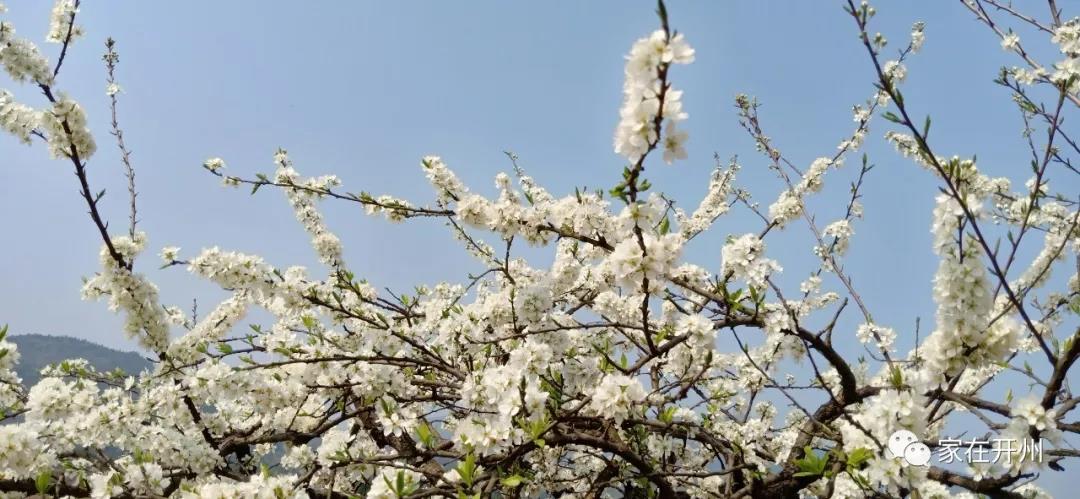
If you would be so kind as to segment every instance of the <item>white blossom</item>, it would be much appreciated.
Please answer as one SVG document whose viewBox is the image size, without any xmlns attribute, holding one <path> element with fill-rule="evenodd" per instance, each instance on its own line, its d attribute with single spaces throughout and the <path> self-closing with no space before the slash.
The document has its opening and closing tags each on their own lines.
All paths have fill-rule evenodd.
<svg viewBox="0 0 1080 499">
<path fill-rule="evenodd" d="M 11 78 L 17 82 L 29 82 L 45 85 L 51 84 L 53 79 L 52 71 L 48 62 L 39 52 L 36 46 L 25 39 L 16 36 L 14 27 L 8 22 L 0 20 L 0 61 Z"/>
<path fill-rule="evenodd" d="M 722 258 L 721 273 L 729 274 L 738 279 L 742 279 L 755 288 L 765 288 L 767 278 L 773 273 L 782 270 L 779 264 L 772 260 L 764 257 L 765 243 L 754 234 L 745 234 L 729 241 L 722 249 Z"/>
<path fill-rule="evenodd" d="M 220 158 L 215 157 L 206 160 L 203 165 L 204 167 L 212 172 L 216 172 L 226 167 L 225 161 Z"/>
<path fill-rule="evenodd" d="M 629 416 L 635 405 L 645 400 L 646 393 L 639 382 L 624 375 L 609 374 L 604 376 L 596 387 L 589 405 L 590 412 L 620 422 Z"/>
<path fill-rule="evenodd" d="M 1001 41 L 1001 46 L 1003 50 L 1010 51 L 1015 51 L 1019 44 L 1020 40 L 1018 35 L 1014 33 L 1009 33 L 1004 36 Z"/>
<path fill-rule="evenodd" d="M 27 387 L 16 372 L 27 355 L 0 329 L 0 497 L 22 497 L 48 480 L 61 493 L 98 497 L 258 498 L 459 496 L 582 497 L 616 493 L 704 498 L 723 493 L 859 499 L 869 493 L 934 498 L 1003 492 L 1043 498 L 1046 492 L 1022 481 L 1055 467 L 1001 448 L 1000 441 L 1039 438 L 1056 459 L 1065 456 L 1068 408 L 1072 324 L 1080 307 L 1080 277 L 1071 264 L 1080 250 L 1079 216 L 1057 168 L 1071 152 L 1056 140 L 1050 168 L 990 178 L 970 159 L 932 155 L 931 145 L 898 127 L 884 136 L 940 190 L 929 226 L 937 267 L 932 282 L 933 329 L 906 353 L 898 352 L 898 331 L 874 322 L 882 297 L 866 288 L 901 289 L 877 275 L 849 277 L 835 260 L 850 247 L 854 220 L 864 218 L 861 170 L 830 218 L 807 198 L 824 190 L 825 175 L 868 138 L 868 122 L 886 106 L 907 109 L 883 90 L 907 77 L 906 58 L 924 46 L 924 24 L 912 25 L 909 51 L 881 64 L 884 81 L 871 98 L 850 108 L 857 129 L 803 170 L 762 146 L 786 185 L 766 211 L 736 181 L 736 161 L 715 168 L 696 207 L 661 189 L 620 192 L 655 148 L 667 163 L 686 158 L 684 94 L 667 80 L 672 65 L 690 63 L 696 54 L 667 22 L 662 3 L 663 28 L 635 42 L 626 59 L 615 151 L 631 163 L 613 196 L 595 186 L 561 193 L 525 172 L 508 152 L 514 171 L 495 174 L 492 194 L 473 189 L 437 155 L 423 156 L 419 165 L 433 192 L 420 201 L 354 190 L 335 175 L 303 176 L 285 150 L 275 152 L 273 174 L 224 174 L 225 160 L 210 157 L 202 166 L 228 186 L 282 191 L 324 271 L 269 263 L 283 257 L 209 246 L 182 261 L 177 245 L 160 248 L 161 268 L 138 259 L 149 240 L 143 232 L 111 236 L 107 203 L 89 205 L 103 241 L 97 272 L 83 280 L 82 297 L 105 301 L 151 364 L 142 373 L 105 372 L 86 359 L 67 359 L 39 371 L 40 381 Z M 371 267 L 410 264 L 367 256 L 363 266 L 349 267 L 342 242 L 319 208 L 333 201 L 396 223 L 421 218 L 444 225 L 476 263 L 463 280 L 388 287 L 365 274 Z M 0 90 L 0 127 L 24 143 L 41 138 L 55 157 L 75 159 L 80 183 L 92 184 L 83 169 L 95 148 L 82 105 L 54 86 L 51 66 L 4 21 L 0 26 L 0 62 L 17 83 L 31 83 L 46 94 L 40 111 Z M 978 434 L 994 439 L 1006 462 L 947 467 L 956 481 L 883 452 L 880 444 L 902 429 L 927 442 L 947 437 L 961 413 L 977 411 Z M 1063 54 L 1051 65 L 1002 70 L 1020 85 L 1070 81 L 1080 74 L 1080 21 L 1073 18 L 1043 33 Z M 218 300 L 187 307 L 164 304 L 151 276 L 181 266 L 215 286 Z M 59 43 L 83 33 L 70 22 L 78 1 L 56 1 L 46 40 Z M 999 396 L 1003 375 L 1038 379 L 1025 397 Z M 735 231 L 721 246 L 719 268 L 686 260 L 721 244 L 714 232 Z M 766 243 L 796 256 L 787 263 L 802 280 L 780 278 L 781 263 L 766 256 Z M 864 29 L 876 11 L 863 1 L 854 14 Z M 1017 52 L 1020 40 L 1003 24 L 1003 48 Z M 870 30 L 866 37 L 876 58 L 888 42 Z M 906 236 L 866 220 L 866 231 L 893 238 Z M 779 230 L 800 216 L 812 233 Z M 826 472 L 798 473 L 819 458 Z M 359 236 L 359 241 L 378 242 L 381 232 Z M 863 263 L 881 266 L 880 254 Z"/>
<path fill-rule="evenodd" d="M 879 348 L 883 350 L 890 350 L 896 338 L 896 332 L 891 328 L 884 327 L 871 323 L 864 323 L 858 327 L 856 335 L 859 341 L 865 344 L 873 342 Z"/>
<path fill-rule="evenodd" d="M 16 102 L 11 93 L 5 90 L 0 90 L 0 128 L 15 136 L 23 142 L 29 144 L 31 140 L 31 135 L 42 121 L 42 114 L 30 107 Z"/>
<path fill-rule="evenodd" d="M 133 463 L 125 468 L 124 475 L 126 484 L 133 490 L 137 491 L 142 494 L 155 495 L 160 495 L 168 482 L 164 477 L 164 472 L 160 465 L 153 463 Z"/>
<path fill-rule="evenodd" d="M 65 94 L 60 94 L 59 98 L 53 105 L 52 109 L 42 114 L 42 126 L 49 138 L 50 152 L 54 158 L 63 158 L 76 156 L 84 162 L 96 152 L 96 144 L 92 135 L 87 126 L 87 119 L 81 106 Z"/>
<path fill-rule="evenodd" d="M 789 189 L 782 192 L 777 200 L 769 208 L 769 217 L 772 222 L 782 227 L 803 213 L 803 199 L 807 194 L 819 192 L 823 184 L 823 177 L 829 166 L 837 165 L 831 158 L 822 157 L 815 160 L 810 166 L 799 181 Z"/>
<path fill-rule="evenodd" d="M 615 277 L 617 285 L 631 291 L 642 291 L 642 285 L 645 279 L 650 281 L 648 291 L 653 292 L 660 288 L 666 275 L 680 257 L 683 243 L 681 236 L 674 234 L 668 234 L 658 238 L 651 235 L 643 235 L 644 251 L 638 241 L 631 236 L 619 243 L 608 258 L 607 263 Z"/>
<path fill-rule="evenodd" d="M 50 25 L 46 40 L 52 43 L 62 43 L 79 38 L 84 34 L 81 27 L 73 24 L 73 20 L 78 11 L 75 0 L 56 0 L 51 14 Z"/>
<path fill-rule="evenodd" d="M 1051 430 L 1057 429 L 1057 425 L 1055 420 L 1056 412 L 1052 409 L 1048 411 L 1044 408 L 1039 400 L 1031 397 L 1019 400 L 1012 408 L 1010 415 L 1025 422 L 1028 425 L 1040 431 Z"/>
<path fill-rule="evenodd" d="M 162 261 L 166 264 L 171 264 L 177 260 L 180 248 L 175 246 L 167 246 L 161 249 L 160 256 Z"/>
<path fill-rule="evenodd" d="M 921 22 L 917 22 L 912 26 L 911 33 L 911 39 L 910 44 L 912 53 L 916 53 L 920 52 L 925 41 L 925 23 Z"/>
<path fill-rule="evenodd" d="M 688 64 L 694 61 L 694 53 L 680 33 L 670 37 L 663 30 L 657 30 L 650 37 L 640 39 L 633 46 L 626 61 L 623 105 L 620 111 L 620 120 L 615 133 L 615 152 L 625 157 L 634 164 L 660 141 L 660 121 L 666 121 L 664 144 L 665 160 L 669 163 L 686 156 L 682 146 L 687 137 L 685 133 L 674 129 L 675 123 L 688 117 L 682 110 L 681 98 L 682 92 L 668 87 L 662 87 L 661 73 L 666 73 L 671 64 Z"/>
</svg>

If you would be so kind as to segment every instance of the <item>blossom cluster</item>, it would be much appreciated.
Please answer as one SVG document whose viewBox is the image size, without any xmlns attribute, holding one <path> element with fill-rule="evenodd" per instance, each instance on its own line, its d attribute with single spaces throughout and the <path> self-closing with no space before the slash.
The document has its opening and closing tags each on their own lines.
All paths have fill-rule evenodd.
<svg viewBox="0 0 1080 499">
<path fill-rule="evenodd" d="M 150 349 L 159 351 L 169 340 L 168 325 L 163 308 L 159 305 L 158 288 L 143 275 L 134 271 L 116 261 L 108 246 L 103 246 L 100 252 L 102 271 L 91 279 L 86 280 L 82 288 L 83 299 L 107 299 L 110 310 L 125 312 L 124 332 L 130 337 L 137 338 L 141 344 Z M 139 232 L 135 237 L 121 236 L 113 238 L 110 245 L 130 263 L 144 248 L 146 243 L 146 234 Z"/>
<path fill-rule="evenodd" d="M 81 106 L 74 100 L 62 93 L 53 105 L 52 109 L 42 113 L 41 127 L 48 133 L 50 150 L 54 158 L 63 158 L 77 156 L 84 160 L 89 159 L 96 151 L 96 145 L 93 136 L 88 128 L 86 116 Z"/>
<path fill-rule="evenodd" d="M 74 24 L 74 20 L 78 10 L 76 0 L 58 0 L 54 5 L 51 13 L 49 30 L 46 36 L 47 41 L 53 43 L 59 43 L 70 42 L 84 35 L 83 29 L 79 26 Z"/>
<path fill-rule="evenodd" d="M 9 91 L 0 91 L 0 127 L 8 133 L 18 138 L 25 143 L 30 144 L 31 135 L 41 122 L 42 115 L 30 107 L 16 102 Z"/>
<path fill-rule="evenodd" d="M 964 230 L 965 213 L 958 201 L 948 195 L 939 195 L 935 209 L 933 229 L 935 250 L 940 257 L 939 266 L 934 278 L 934 296 L 937 304 L 936 329 L 927 340 L 927 357 L 933 368 L 930 372 L 945 375 L 954 375 L 968 367 L 1001 360 L 1016 347 L 1017 339 L 1015 327 L 1008 321 L 990 322 L 993 303 L 989 277 L 982 259 L 984 255 L 976 238 Z M 979 211 L 978 205 L 968 200 L 968 210 Z"/>
<path fill-rule="evenodd" d="M 662 140 L 665 161 L 670 164 L 677 159 L 686 159 L 684 144 L 688 135 L 675 127 L 677 123 L 687 118 L 681 103 L 682 92 L 671 87 L 667 80 L 667 72 L 671 64 L 688 64 L 694 61 L 694 51 L 687 43 L 681 34 L 672 35 L 664 30 L 657 30 L 650 35 L 635 42 L 627 58 L 623 91 L 623 104 L 620 110 L 620 120 L 616 128 L 614 143 L 615 152 L 625 157 L 632 163 L 637 162 Z"/>
<path fill-rule="evenodd" d="M 972 160 L 934 156 L 915 126 L 885 137 L 943 185 L 932 213 L 934 329 L 927 339 L 882 325 L 836 259 L 853 251 L 865 163 L 842 206 L 847 214 L 819 228 L 804 199 L 824 188 L 826 172 L 863 143 L 878 106 L 904 106 L 896 87 L 907 75 L 904 57 L 882 63 L 875 96 L 852 110 L 857 127 L 831 156 L 821 156 L 802 172 L 758 131 L 749 131 L 788 187 L 764 214 L 736 183 L 737 163 L 716 167 L 701 199 L 687 205 L 632 180 L 656 147 L 668 162 L 685 157 L 682 94 L 667 81 L 671 65 L 691 63 L 696 53 L 670 28 L 661 2 L 661 29 L 635 42 L 626 61 L 623 101 L 615 136 L 615 151 L 629 161 L 621 188 L 554 194 L 521 168 L 494 176 L 495 196 L 473 191 L 440 156 L 424 156 L 419 167 L 433 190 L 430 205 L 387 195 L 345 192 L 338 176 L 303 176 L 283 148 L 272 156 L 273 173 L 246 178 L 215 156 L 201 166 L 229 186 L 281 191 L 311 243 L 320 270 L 281 266 L 259 255 L 211 245 L 188 257 L 176 245 L 159 248 L 160 263 L 221 287 L 222 300 L 190 313 L 165 303 L 141 260 L 149 239 L 141 230 L 115 237 L 101 221 L 100 269 L 84 281 L 83 298 L 104 300 L 154 364 L 142 373 L 102 372 L 86 360 L 73 359 L 45 368 L 39 383 L 26 388 L 14 371 L 23 356 L 0 330 L 0 496 L 22 497 L 29 491 L 85 497 L 275 498 L 338 497 L 756 497 L 845 498 L 915 496 L 943 499 L 961 488 L 988 495 L 1038 497 L 1043 492 L 1020 479 L 1044 470 L 1039 462 L 954 470 L 906 465 L 882 447 L 898 429 L 932 440 L 963 411 L 973 413 L 999 436 L 1021 439 L 1037 433 L 1059 447 L 1075 426 L 1063 420 L 1074 400 L 1067 383 L 1068 365 L 1080 357 L 1079 339 L 1056 336 L 1080 311 L 1080 278 L 1069 264 L 1080 249 L 1080 215 L 1074 202 L 1054 192 L 1044 166 L 1016 192 L 1010 179 L 987 177 Z M 346 202 L 394 222 L 428 217 L 442 221 L 480 269 L 461 282 L 424 283 L 404 292 L 381 288 L 348 264 L 346 249 L 320 210 L 322 202 Z M 48 87 L 40 112 L 0 90 L 0 127 L 23 142 L 37 136 L 87 184 L 86 161 L 96 146 L 82 105 L 58 89 L 46 60 L 6 23 L 0 25 L 0 60 L 14 80 Z M 771 236 L 799 216 L 807 219 L 815 260 L 790 293 L 780 263 L 765 253 L 783 243 Z M 997 404 L 985 388 L 1005 371 L 1024 375 L 1045 392 Z M 79 34 L 77 0 L 56 1 L 47 40 L 66 43 Z M 1054 28 L 1053 40 L 1072 59 L 1080 46 L 1080 28 L 1071 20 Z M 864 32 L 875 10 L 864 2 L 852 12 L 875 61 L 887 40 Z M 921 22 L 911 28 L 910 54 L 922 49 L 926 27 Z M 849 358 L 841 344 L 864 344 L 869 357 Z M 687 260 L 697 245 L 712 258 L 699 265 Z M 1050 363 L 1021 368 L 1020 362 L 1045 353 Z M 86 195 L 95 223 L 102 214 L 96 200 Z M 1014 247 L 993 248 L 991 230 Z M 702 235 L 740 227 L 725 240 Z M 733 213 L 762 224 L 750 230 Z M 749 121 L 749 98 L 736 101 Z"/>
<path fill-rule="evenodd" d="M 293 167 L 286 151 L 280 149 L 275 155 L 275 162 L 278 166 L 275 176 L 276 181 L 295 187 L 284 190 L 295 212 L 297 218 L 312 238 L 312 243 L 321 262 L 333 268 L 339 268 L 342 264 L 342 249 L 340 239 L 326 228 L 321 215 L 315 208 L 314 202 L 321 193 L 340 183 L 334 175 L 309 180 L 305 183 L 298 183 L 299 176 Z"/>
<path fill-rule="evenodd" d="M 659 237 L 648 235 L 643 238 L 644 250 L 634 238 L 627 238 L 620 242 L 608 258 L 608 262 L 617 284 L 629 290 L 640 288 L 643 282 L 650 281 L 650 289 L 637 289 L 639 291 L 655 292 L 660 289 L 667 271 L 671 269 L 681 254 L 682 238 L 677 234 L 667 234 Z"/>
<path fill-rule="evenodd" d="M 1066 58 L 1054 64 L 1056 71 L 1050 75 L 1051 80 L 1058 84 L 1066 87 L 1069 92 L 1075 94 L 1080 92 L 1080 18 L 1074 18 L 1056 28 L 1050 40 L 1057 45 L 1060 51 Z"/>
<path fill-rule="evenodd" d="M 11 78 L 17 82 L 29 82 L 46 85 L 51 83 L 53 78 L 52 71 L 47 60 L 42 56 L 36 46 L 31 42 L 16 35 L 13 25 L 6 21 L 0 20 L 0 63 Z"/>
<path fill-rule="evenodd" d="M 782 227 L 802 214 L 804 209 L 803 205 L 805 196 L 810 193 L 818 192 L 823 184 L 823 177 L 829 166 L 839 166 L 830 158 L 816 158 L 797 184 L 782 192 L 778 199 L 769 206 L 769 216 L 772 222 Z"/>
<path fill-rule="evenodd" d="M 754 288 L 765 288 L 767 279 L 772 273 L 783 270 L 776 261 L 764 257 L 765 243 L 757 236 L 753 234 L 745 234 L 729 241 L 722 249 L 722 259 L 721 272 L 732 276 L 738 279 L 743 279 Z"/>
<path fill-rule="evenodd" d="M 896 339 L 897 335 L 893 329 L 870 323 L 859 325 L 856 335 L 860 342 L 864 344 L 874 342 L 881 349 L 886 350 L 890 349 Z"/>
</svg>

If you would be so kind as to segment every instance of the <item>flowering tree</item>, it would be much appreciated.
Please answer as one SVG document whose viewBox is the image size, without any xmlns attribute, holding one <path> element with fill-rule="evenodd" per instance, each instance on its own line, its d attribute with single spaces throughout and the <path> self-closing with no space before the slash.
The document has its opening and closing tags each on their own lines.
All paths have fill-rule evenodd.
<svg viewBox="0 0 1080 499">
<path fill-rule="evenodd" d="M 737 164 L 721 165 L 712 173 L 707 194 L 692 211 L 655 191 L 644 175 L 658 154 L 667 164 L 685 158 L 684 111 L 674 75 L 696 55 L 685 38 L 670 27 L 663 2 L 658 7 L 659 29 L 634 43 L 626 59 L 624 94 L 613 146 L 625 163 L 621 180 L 609 191 L 552 195 L 521 170 L 496 176 L 497 199 L 472 193 L 438 156 L 420 162 L 435 195 L 425 203 L 345 191 L 336 176 L 302 177 L 283 149 L 274 154 L 274 174 L 232 175 L 217 157 L 202 166 L 227 185 L 284 192 L 324 268 L 276 267 L 256 256 L 211 247 L 186 259 L 175 246 L 160 250 L 166 266 L 181 266 L 232 293 L 199 321 L 159 301 L 157 288 L 135 266 L 148 238 L 136 228 L 135 175 L 117 118 L 116 52 L 110 39 L 105 57 L 114 136 L 128 177 L 131 200 L 127 233 L 111 233 L 86 170 L 97 145 L 80 104 L 61 91 L 59 75 L 69 49 L 79 39 L 78 0 L 57 1 L 47 40 L 60 46 L 54 65 L 5 21 L 0 24 L 0 61 L 13 81 L 43 93 L 41 107 L 33 107 L 0 90 L 0 127 L 29 144 L 40 142 L 74 171 L 92 222 L 102 236 L 101 268 L 83 287 L 84 298 L 103 300 L 124 318 L 124 332 L 158 360 L 151 373 L 106 373 L 75 359 L 46 370 L 40 384 L 25 388 L 12 370 L 20 356 L 12 343 L 0 341 L 0 490 L 5 496 L 148 497 L 595 497 L 615 494 L 630 497 L 1046 497 L 1032 479 L 1079 455 L 1065 439 L 1080 428 L 1069 416 L 1079 401 L 1066 380 L 1080 353 L 1080 282 L 1071 263 L 1080 249 L 1076 193 L 1056 194 L 1049 179 L 1080 174 L 1071 162 L 1080 150 L 1063 125 L 1063 115 L 1080 104 L 1080 17 L 1066 21 L 1052 0 L 1047 22 L 995 0 L 968 0 L 963 4 L 997 34 L 1023 67 L 1002 70 L 996 83 L 1010 89 L 1027 131 L 1032 174 L 1023 187 L 981 174 L 974 160 L 937 154 L 928 119 L 913 117 L 901 91 L 906 59 L 918 53 L 924 38 L 921 22 L 890 60 L 883 35 L 870 35 L 874 8 L 847 0 L 845 8 L 875 70 L 875 94 L 854 110 L 855 128 L 834 153 L 800 169 L 766 135 L 753 98 L 738 96 L 739 120 L 787 188 L 764 211 L 736 184 Z M 941 186 L 933 216 L 936 320 L 934 330 L 909 352 L 897 351 L 895 329 L 876 322 L 842 263 L 855 227 L 863 218 L 859 192 L 871 167 L 863 156 L 840 218 L 821 227 L 805 204 L 862 144 L 876 115 L 891 123 L 885 138 Z M 385 293 L 353 271 L 317 207 L 323 201 L 354 203 L 395 223 L 423 217 L 440 219 L 487 270 L 462 282 L 419 285 L 412 296 Z M 895 454 L 889 437 L 902 429 L 935 449 L 947 423 L 961 413 L 974 414 L 994 440 L 984 445 L 1005 458 L 966 466 L 923 466 Z M 805 224 L 818 265 L 798 289 L 782 289 L 775 279 L 781 264 L 767 256 L 767 236 Z M 683 262 L 680 250 L 733 209 L 761 220 L 760 231 L 730 237 L 712 262 Z M 1024 49 L 1008 22 L 1027 24 L 1060 47 L 1061 60 L 1043 65 Z M 1028 398 L 996 400 L 985 394 L 1007 370 L 1026 376 L 1034 388 Z M 550 267 L 535 267 L 513 254 L 513 243 L 522 241 L 554 252 Z M 254 308 L 274 314 L 272 327 L 234 328 Z M 1028 440 L 1045 445 L 1040 461 L 1003 442 Z M 858 339 L 868 355 L 847 359 L 833 344 Z M 836 326 L 846 313 L 858 317 L 855 331 Z M 718 349 L 719 335 L 732 338 L 738 349 Z M 792 361 L 802 362 L 808 375 L 791 372 Z M 1055 266 L 1072 275 L 1052 279 Z"/>
</svg>

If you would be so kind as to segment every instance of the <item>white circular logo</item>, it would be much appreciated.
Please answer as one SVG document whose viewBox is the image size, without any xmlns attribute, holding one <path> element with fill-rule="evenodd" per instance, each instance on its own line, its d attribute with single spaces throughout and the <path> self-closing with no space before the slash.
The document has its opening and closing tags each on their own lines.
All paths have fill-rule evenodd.
<svg viewBox="0 0 1080 499">
<path fill-rule="evenodd" d="M 915 442 L 907 446 L 904 451 L 903 457 L 910 465 L 919 466 L 925 466 L 930 462 L 931 451 L 929 447 L 920 442 Z"/>
<path fill-rule="evenodd" d="M 887 448 L 893 458 L 901 458 L 910 465 L 919 466 L 925 466 L 929 463 L 931 455 L 931 451 L 929 447 L 919 441 L 918 437 L 912 432 L 907 430 L 898 430 L 889 437 Z"/>
</svg>

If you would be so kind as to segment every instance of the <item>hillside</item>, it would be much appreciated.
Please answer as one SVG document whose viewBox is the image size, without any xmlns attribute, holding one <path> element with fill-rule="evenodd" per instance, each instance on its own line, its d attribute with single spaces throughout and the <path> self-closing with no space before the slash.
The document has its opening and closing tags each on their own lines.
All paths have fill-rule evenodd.
<svg viewBox="0 0 1080 499">
<path fill-rule="evenodd" d="M 119 368 L 130 374 L 138 373 L 151 365 L 149 361 L 137 353 L 119 351 L 84 340 L 65 336 L 55 336 L 31 334 L 9 336 L 7 340 L 16 344 L 21 357 L 16 372 L 23 379 L 25 386 L 31 386 L 39 380 L 39 371 L 47 365 L 54 364 L 66 359 L 83 358 L 100 371 L 108 371 Z"/>
</svg>

